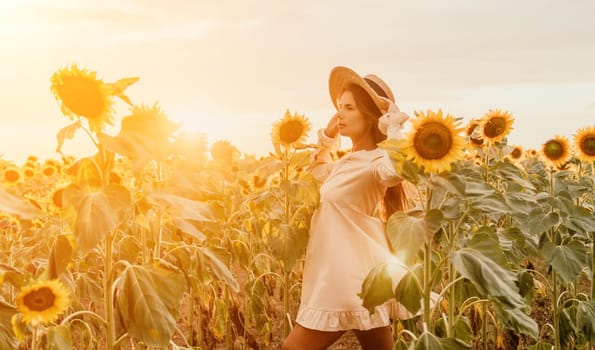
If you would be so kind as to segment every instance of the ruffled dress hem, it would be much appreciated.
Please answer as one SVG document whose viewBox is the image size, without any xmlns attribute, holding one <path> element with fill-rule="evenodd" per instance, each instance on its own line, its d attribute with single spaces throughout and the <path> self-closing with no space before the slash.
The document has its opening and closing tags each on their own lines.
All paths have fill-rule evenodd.
<svg viewBox="0 0 595 350">
<path fill-rule="evenodd" d="M 408 319 L 414 316 L 401 305 L 394 300 L 391 300 L 381 306 L 377 307 L 374 313 L 370 314 L 366 309 L 350 310 L 345 311 L 341 310 L 327 310 L 306 306 L 300 308 L 296 320 L 298 324 L 306 328 L 314 330 L 325 331 L 365 330 L 388 326 L 391 324 L 391 319 Z"/>
</svg>

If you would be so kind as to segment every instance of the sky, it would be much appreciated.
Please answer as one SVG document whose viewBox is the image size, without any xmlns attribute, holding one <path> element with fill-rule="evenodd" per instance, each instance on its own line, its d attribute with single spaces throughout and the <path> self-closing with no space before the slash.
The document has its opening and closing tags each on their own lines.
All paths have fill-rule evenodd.
<svg viewBox="0 0 595 350">
<path fill-rule="evenodd" d="M 128 88 L 127 94 L 135 104 L 158 104 L 172 120 L 183 123 L 182 131 L 206 133 L 209 143 L 225 138 L 246 154 L 265 155 L 273 149 L 270 139 L 271 125 L 288 110 L 306 115 L 315 130 L 324 127 L 334 112 L 328 93 L 328 74 L 335 65 L 348 66 L 360 74 L 377 73 L 391 86 L 401 110 L 413 116 L 413 111 L 439 108 L 468 122 L 497 107 L 510 112 L 515 119 L 509 143 L 535 149 L 556 134 L 571 138 L 578 128 L 595 125 L 595 40 L 595 1 L 509 0 L 490 1 L 452 0 L 403 1 L 399 0 L 306 0 L 296 1 L 274 0 L 160 0 L 0 0 L 0 157 L 20 163 L 30 154 L 45 158 L 56 157 L 56 133 L 71 121 L 61 114 L 59 105 L 50 91 L 50 76 L 57 70 L 73 64 L 97 72 L 99 78 L 109 83 L 125 77 L 140 77 L 140 81 Z M 86 135 L 81 131 L 62 148 L 65 153 L 81 157 L 94 151 Z M 124 102 L 116 102 L 116 126 L 107 132 L 117 133 L 120 119 L 130 112 Z M 315 131 L 308 140 L 315 143 Z"/>
</svg>

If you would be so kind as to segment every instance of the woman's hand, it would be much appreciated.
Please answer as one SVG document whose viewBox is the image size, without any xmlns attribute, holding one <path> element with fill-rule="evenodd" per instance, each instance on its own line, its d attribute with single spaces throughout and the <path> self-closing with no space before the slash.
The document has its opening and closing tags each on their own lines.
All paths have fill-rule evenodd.
<svg viewBox="0 0 595 350">
<path fill-rule="evenodd" d="M 324 130 L 325 135 L 331 138 L 335 138 L 337 135 L 339 131 L 339 125 L 338 112 L 332 116 Z"/>
</svg>

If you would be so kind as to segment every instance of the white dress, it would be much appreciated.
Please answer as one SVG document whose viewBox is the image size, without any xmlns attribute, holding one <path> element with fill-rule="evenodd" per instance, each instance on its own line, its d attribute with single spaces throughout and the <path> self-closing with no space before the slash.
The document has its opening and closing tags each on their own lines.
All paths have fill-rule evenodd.
<svg viewBox="0 0 595 350">
<path fill-rule="evenodd" d="M 362 150 L 353 152 L 333 163 L 329 161 L 328 150 L 319 152 L 317 162 L 312 169 L 314 176 L 320 180 L 325 179 L 320 188 L 320 204 L 312 218 L 303 276 L 301 300 L 296 322 L 305 328 L 324 331 L 334 331 L 354 329 L 365 330 L 390 325 L 391 317 L 407 318 L 411 317 L 404 307 L 392 300 L 377 308 L 372 315 L 362 305 L 362 300 L 357 294 L 361 292 L 362 283 L 371 269 L 381 263 L 390 261 L 392 257 L 385 234 L 383 222 L 375 215 L 379 205 L 383 199 L 386 188 L 398 184 L 401 180 L 384 149 L 377 148 L 373 150 Z M 332 149 L 334 139 L 329 138 L 320 130 L 319 135 L 319 144 Z M 398 271 L 397 280 L 404 275 L 405 271 Z"/>
</svg>

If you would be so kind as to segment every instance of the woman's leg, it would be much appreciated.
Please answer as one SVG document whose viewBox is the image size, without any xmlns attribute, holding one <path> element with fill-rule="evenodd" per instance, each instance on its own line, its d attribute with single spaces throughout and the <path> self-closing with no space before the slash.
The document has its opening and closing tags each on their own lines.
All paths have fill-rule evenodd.
<svg viewBox="0 0 595 350">
<path fill-rule="evenodd" d="M 285 340 L 282 347 L 282 350 L 322 350 L 326 349 L 342 336 L 345 331 L 339 331 L 333 332 L 314 330 L 306 328 L 297 324 L 296 325 Z"/>
<path fill-rule="evenodd" d="M 389 326 L 362 331 L 363 330 L 353 330 L 363 350 L 392 350 L 394 343 L 392 332 L 392 328 Z"/>
</svg>

